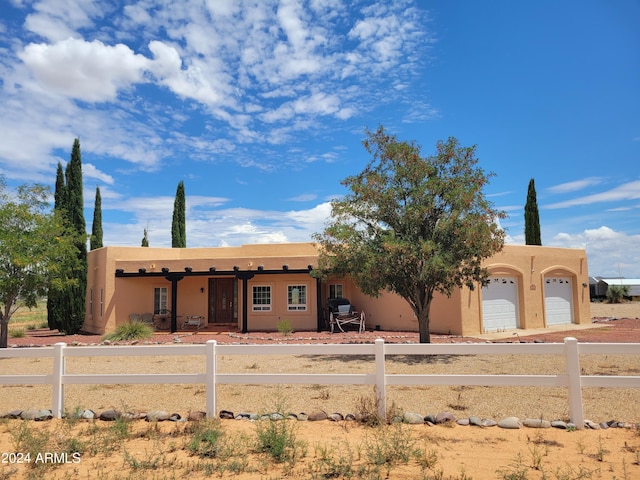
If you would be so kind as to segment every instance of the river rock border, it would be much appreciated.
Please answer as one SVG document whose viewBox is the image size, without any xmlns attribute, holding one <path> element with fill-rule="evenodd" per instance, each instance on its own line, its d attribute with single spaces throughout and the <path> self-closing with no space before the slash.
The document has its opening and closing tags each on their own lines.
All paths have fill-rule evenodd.
<svg viewBox="0 0 640 480">
<path fill-rule="evenodd" d="M 506 417 L 497 421 L 493 419 L 473 416 L 458 419 L 450 412 L 423 415 L 415 412 L 406 412 L 394 416 L 389 423 L 401 423 L 415 425 L 423 424 L 430 427 L 438 425 L 450 426 L 455 425 L 485 428 L 496 427 L 506 429 L 520 429 L 524 427 L 538 429 L 555 428 L 570 431 L 576 430 L 576 424 L 559 420 L 551 421 L 539 418 L 530 418 Z M 99 413 L 89 409 L 83 409 L 65 417 L 83 420 L 95 420 L 108 421 L 123 420 L 128 421 L 143 420 L 149 422 L 171 421 L 175 422 L 200 421 L 206 419 L 206 412 L 200 411 L 190 412 L 185 416 L 160 410 L 136 413 L 119 411 L 113 409 L 105 410 Z M 282 414 L 278 413 L 261 414 L 250 412 L 235 413 L 229 410 L 220 410 L 218 418 L 226 420 L 265 421 L 292 420 L 313 422 L 320 421 L 372 423 L 373 416 L 365 417 L 355 414 L 329 413 L 321 411 Z M 53 411 L 44 409 L 30 409 L 26 410 L 14 410 L 0 415 L 4 419 L 17 419 L 37 421 L 45 421 L 53 418 Z M 635 429 L 640 430 L 640 423 L 634 423 L 612 420 L 597 423 L 590 420 L 584 420 L 584 428 L 590 430 L 599 430 L 612 428 Z"/>
</svg>

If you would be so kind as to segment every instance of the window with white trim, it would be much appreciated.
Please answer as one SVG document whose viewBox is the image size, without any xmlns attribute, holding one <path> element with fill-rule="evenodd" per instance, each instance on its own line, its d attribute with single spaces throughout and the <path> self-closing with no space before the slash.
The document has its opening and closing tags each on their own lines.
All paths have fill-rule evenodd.
<svg viewBox="0 0 640 480">
<path fill-rule="evenodd" d="M 343 285 L 341 284 L 330 284 L 329 287 L 329 298 L 343 298 Z"/>
<path fill-rule="evenodd" d="M 257 285 L 252 287 L 252 311 L 271 311 L 271 286 L 267 285 Z"/>
<path fill-rule="evenodd" d="M 168 287 L 154 287 L 154 296 L 153 309 L 154 313 L 162 312 L 166 312 L 168 308 Z"/>
<path fill-rule="evenodd" d="M 289 285 L 287 288 L 287 309 L 290 311 L 302 311 L 307 310 L 307 289 L 306 285 Z"/>
</svg>

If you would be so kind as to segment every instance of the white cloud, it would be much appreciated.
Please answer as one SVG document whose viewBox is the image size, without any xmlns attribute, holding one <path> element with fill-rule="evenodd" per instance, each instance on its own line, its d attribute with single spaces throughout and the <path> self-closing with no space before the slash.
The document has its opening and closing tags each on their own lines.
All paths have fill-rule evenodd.
<svg viewBox="0 0 640 480">
<path fill-rule="evenodd" d="M 554 209 L 572 207 L 582 205 L 587 205 L 595 203 L 640 199 L 640 179 L 632 182 L 625 183 L 607 191 L 573 199 L 544 206 L 544 208 Z"/>
<path fill-rule="evenodd" d="M 598 185 L 602 183 L 603 179 L 599 177 L 590 177 L 583 179 L 564 183 L 547 188 L 549 192 L 558 194 L 561 193 L 567 193 L 576 191 L 581 190 L 590 186 Z"/>
<path fill-rule="evenodd" d="M 612 229 L 606 226 L 602 226 L 596 229 L 587 229 L 580 233 L 559 233 L 552 238 L 548 246 L 557 246 L 569 248 L 586 248 L 590 276 L 611 276 L 640 277 L 640 235 L 632 235 Z"/>
<path fill-rule="evenodd" d="M 101 171 L 92 164 L 91 163 L 83 162 L 82 167 L 82 172 L 85 183 L 90 178 L 98 180 L 106 184 L 110 185 L 114 184 L 114 180 L 113 176 Z"/>
<path fill-rule="evenodd" d="M 119 44 L 110 47 L 97 40 L 90 42 L 69 38 L 51 45 L 47 44 L 28 44 L 18 56 L 33 73 L 41 85 L 45 88 L 79 100 L 91 102 L 101 102 L 115 99 L 120 88 L 126 88 L 135 83 L 143 81 L 143 73 L 149 62 L 145 57 L 135 54 L 127 45 Z"/>
<path fill-rule="evenodd" d="M 34 12 L 28 15 L 25 20 L 25 27 L 30 31 L 50 41 L 55 42 L 71 37 L 80 37 L 77 29 L 92 27 L 95 19 L 107 14 L 109 9 L 108 4 L 95 0 L 39 0 L 33 3 Z"/>
</svg>

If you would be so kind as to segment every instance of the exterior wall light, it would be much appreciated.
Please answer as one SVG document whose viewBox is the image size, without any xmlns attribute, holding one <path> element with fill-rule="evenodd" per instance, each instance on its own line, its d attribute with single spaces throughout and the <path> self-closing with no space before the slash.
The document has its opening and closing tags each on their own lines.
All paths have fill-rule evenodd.
<svg viewBox="0 0 640 480">
<path fill-rule="evenodd" d="M 146 268 L 139 268 L 138 272 L 141 274 L 145 274 L 146 272 Z"/>
<path fill-rule="evenodd" d="M 192 267 L 185 267 L 185 272 L 190 273 L 192 272 Z"/>
<path fill-rule="evenodd" d="M 285 264 L 285 265 L 282 266 L 283 271 L 288 271 L 289 267 L 289 266 Z"/>
<path fill-rule="evenodd" d="M 161 269 L 162 273 L 169 273 L 169 271 L 170 271 L 168 267 L 164 267 Z"/>
</svg>

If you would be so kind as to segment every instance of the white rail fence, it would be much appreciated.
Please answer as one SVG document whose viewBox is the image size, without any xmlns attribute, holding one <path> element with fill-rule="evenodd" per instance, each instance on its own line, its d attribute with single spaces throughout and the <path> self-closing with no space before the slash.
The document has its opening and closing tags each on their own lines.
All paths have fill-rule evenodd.
<svg viewBox="0 0 640 480">
<path fill-rule="evenodd" d="M 586 376 L 581 374 L 580 355 L 595 354 L 611 355 L 626 354 L 640 356 L 640 343 L 578 343 L 575 338 L 569 337 L 562 343 L 538 344 L 503 343 L 491 344 L 385 344 L 382 339 L 377 339 L 374 344 L 220 345 L 214 340 L 198 345 L 108 346 L 67 347 L 66 343 L 58 343 L 51 347 L 0 350 L 0 358 L 53 358 L 53 370 L 51 374 L 35 375 L 0 375 L 0 385 L 26 385 L 43 384 L 52 386 L 52 413 L 58 419 L 64 412 L 64 386 L 74 384 L 204 384 L 206 388 L 206 411 L 208 418 L 216 415 L 216 386 L 220 384 L 261 384 L 374 385 L 378 401 L 379 415 L 385 418 L 387 386 L 409 385 L 414 386 L 442 385 L 447 386 L 517 386 L 562 387 L 568 390 L 570 420 L 580 429 L 584 424 L 582 387 L 629 388 L 640 388 L 640 376 Z M 386 355 L 498 355 L 502 354 L 545 355 L 564 355 L 566 368 L 564 373 L 548 375 L 385 374 Z M 222 355 L 371 355 L 374 359 L 374 372 L 366 374 L 329 374 L 217 373 L 217 357 Z M 66 358 L 78 357 L 167 356 L 181 356 L 202 354 L 205 358 L 205 372 L 188 374 L 68 374 L 65 370 Z M 135 364 L 127 363 L 128 369 L 135 368 Z"/>
</svg>

